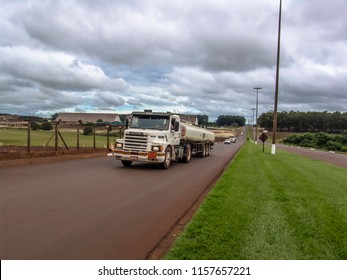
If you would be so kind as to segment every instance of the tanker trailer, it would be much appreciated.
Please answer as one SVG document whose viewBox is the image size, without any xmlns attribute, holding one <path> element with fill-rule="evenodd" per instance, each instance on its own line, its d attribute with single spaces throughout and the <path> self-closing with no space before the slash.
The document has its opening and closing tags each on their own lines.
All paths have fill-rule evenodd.
<svg viewBox="0 0 347 280">
<path fill-rule="evenodd" d="M 181 122 L 181 131 L 180 135 L 181 137 L 181 143 L 192 146 L 191 147 L 192 154 L 201 157 L 210 156 L 211 152 L 215 138 L 215 134 L 214 133 L 200 127 L 198 127 L 188 123 Z"/>
<path fill-rule="evenodd" d="M 115 143 L 111 143 L 110 148 L 112 152 L 112 156 L 121 161 L 124 166 L 129 166 L 135 161 L 141 162 L 156 163 L 161 165 L 163 169 L 168 169 L 173 160 L 186 163 L 190 161 L 192 154 L 201 157 L 210 156 L 215 137 L 213 133 L 207 130 L 191 124 L 180 119 L 180 116 L 169 112 L 165 113 L 153 112 L 150 109 L 143 112 L 133 112 L 130 123 L 124 133 L 124 139 L 117 139 Z"/>
</svg>

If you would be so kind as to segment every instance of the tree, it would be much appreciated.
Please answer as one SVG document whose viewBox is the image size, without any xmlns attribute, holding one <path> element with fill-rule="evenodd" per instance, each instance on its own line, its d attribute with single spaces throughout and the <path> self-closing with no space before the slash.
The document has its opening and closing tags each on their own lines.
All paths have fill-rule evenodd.
<svg viewBox="0 0 347 280">
<path fill-rule="evenodd" d="M 208 116 L 206 115 L 197 115 L 198 121 L 198 125 L 207 125 L 208 123 Z"/>
<path fill-rule="evenodd" d="M 125 122 L 127 115 L 128 114 L 119 114 L 119 115 L 121 122 Z"/>
<path fill-rule="evenodd" d="M 273 126 L 273 111 L 268 111 L 268 112 L 261 114 L 261 115 L 258 119 L 258 124 L 259 126 L 267 129 L 268 130 L 270 130 Z"/>
<path fill-rule="evenodd" d="M 53 113 L 55 114 L 51 115 L 51 120 L 55 120 L 59 114 L 60 113 Z"/>
</svg>

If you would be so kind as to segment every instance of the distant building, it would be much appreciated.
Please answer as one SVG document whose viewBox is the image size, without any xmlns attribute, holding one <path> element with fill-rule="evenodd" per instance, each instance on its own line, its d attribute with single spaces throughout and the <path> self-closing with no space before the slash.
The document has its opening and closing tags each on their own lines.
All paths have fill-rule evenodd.
<svg viewBox="0 0 347 280">
<path fill-rule="evenodd" d="M 20 121 L 20 119 L 18 115 L 14 115 L 7 114 L 3 115 L 0 115 L 0 122 L 15 122 Z"/>
<path fill-rule="evenodd" d="M 121 119 L 119 114 L 113 113 L 115 114 L 109 113 L 59 113 L 55 120 L 56 121 L 57 121 L 61 120 L 61 124 L 69 126 L 69 125 L 73 126 L 82 123 L 84 124 L 89 123 L 96 123 L 100 122 L 100 121 L 109 123 L 112 122 L 121 122 Z M 196 115 L 178 114 L 182 120 L 191 123 L 195 125 L 198 125 L 198 118 Z M 128 115 L 126 118 L 130 119 L 131 115 Z"/>
<path fill-rule="evenodd" d="M 112 113 L 61 113 L 56 117 L 55 121 L 57 121 L 61 120 L 61 124 L 71 125 L 75 125 L 81 123 L 88 123 L 109 122 L 119 122 L 121 121 L 119 115 L 120 114 Z"/>
<path fill-rule="evenodd" d="M 21 116 L 15 115 L 6 114 L 4 115 L 0 115 L 0 127 L 26 127 L 28 126 L 28 122 L 26 121 L 22 121 L 20 117 Z"/>
</svg>

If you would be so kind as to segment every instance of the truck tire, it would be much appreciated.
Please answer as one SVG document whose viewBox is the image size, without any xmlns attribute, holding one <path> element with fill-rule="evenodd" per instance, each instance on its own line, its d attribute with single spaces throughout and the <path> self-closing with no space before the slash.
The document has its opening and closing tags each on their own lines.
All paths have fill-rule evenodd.
<svg viewBox="0 0 347 280">
<path fill-rule="evenodd" d="M 205 144 L 203 143 L 201 144 L 197 144 L 199 145 L 201 149 L 198 154 L 198 157 L 201 158 L 205 157 L 205 153 L 206 149 L 205 148 Z"/>
<path fill-rule="evenodd" d="M 208 143 L 207 143 L 205 148 L 206 152 L 206 156 L 210 156 L 211 152 L 211 145 Z"/>
<path fill-rule="evenodd" d="M 125 166 L 126 167 L 130 167 L 132 163 L 132 161 L 125 160 L 121 160 L 121 161 L 124 167 Z"/>
<path fill-rule="evenodd" d="M 165 169 L 169 169 L 171 165 L 172 156 L 171 155 L 171 148 L 169 147 L 167 147 L 165 151 L 165 157 L 164 161 L 161 165 L 162 168 Z"/>
<path fill-rule="evenodd" d="M 187 163 L 189 163 L 191 159 L 192 152 L 191 151 L 191 147 L 190 145 L 186 145 L 185 150 L 185 154 L 183 158 L 182 162 Z"/>
</svg>

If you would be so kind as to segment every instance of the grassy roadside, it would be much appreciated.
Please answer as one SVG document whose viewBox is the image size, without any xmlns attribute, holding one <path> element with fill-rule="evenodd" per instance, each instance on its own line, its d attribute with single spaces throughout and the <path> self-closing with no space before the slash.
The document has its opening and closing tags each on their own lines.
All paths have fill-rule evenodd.
<svg viewBox="0 0 347 280">
<path fill-rule="evenodd" d="M 347 259 L 347 170 L 282 151 L 276 151 L 276 155 L 271 155 L 269 150 L 262 151 L 261 145 L 256 146 L 247 142 L 241 150 L 232 164 L 211 192 L 183 233 L 176 241 L 166 258 L 171 259 L 310 259 Z"/>
<path fill-rule="evenodd" d="M 27 140 L 27 129 L 0 129 L 0 141 L 2 144 L 2 146 L 26 146 Z M 47 131 L 38 130 L 36 131 L 31 131 L 31 146 L 45 146 L 48 141 L 53 134 L 53 130 Z M 76 147 L 77 141 L 77 133 L 74 131 L 61 131 L 62 136 L 69 147 Z M 93 136 L 89 135 L 90 136 L 82 135 L 83 131 L 80 131 L 80 147 L 93 147 Z M 96 135 L 96 147 L 104 147 L 107 142 L 107 136 Z M 54 146 L 54 138 L 52 138 L 48 146 Z M 63 147 L 64 145 L 59 137 L 59 145 Z M 114 140 L 114 137 L 110 137 L 110 142 Z"/>
</svg>

